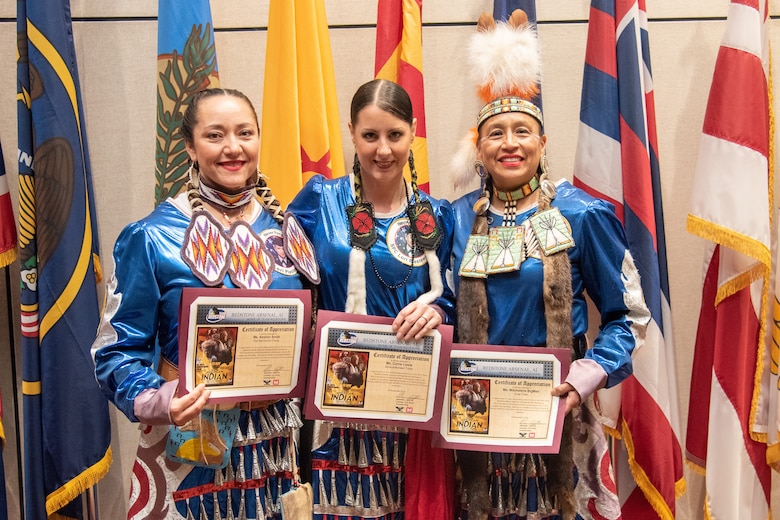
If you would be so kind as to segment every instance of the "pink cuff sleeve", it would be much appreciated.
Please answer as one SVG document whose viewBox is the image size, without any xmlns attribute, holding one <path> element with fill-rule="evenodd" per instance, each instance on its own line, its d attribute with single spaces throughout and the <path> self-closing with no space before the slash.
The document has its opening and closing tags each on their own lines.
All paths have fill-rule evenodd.
<svg viewBox="0 0 780 520">
<path fill-rule="evenodd" d="M 165 383 L 158 389 L 147 389 L 141 392 L 134 400 L 134 404 L 133 411 L 137 419 L 142 423 L 153 426 L 166 425 L 171 425 L 173 422 L 170 416 L 170 406 L 173 398 L 178 387 L 178 381 L 170 381 Z"/>
<path fill-rule="evenodd" d="M 597 390 L 603 387 L 607 379 L 607 374 L 598 363 L 590 359 L 580 359 L 572 362 L 570 369 L 565 381 L 573 386 L 579 394 L 582 401 L 583 401 Z"/>
</svg>

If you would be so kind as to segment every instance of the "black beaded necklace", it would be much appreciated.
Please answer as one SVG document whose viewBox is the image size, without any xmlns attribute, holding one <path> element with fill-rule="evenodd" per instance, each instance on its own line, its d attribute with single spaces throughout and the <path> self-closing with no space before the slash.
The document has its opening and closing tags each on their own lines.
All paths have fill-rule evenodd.
<svg viewBox="0 0 780 520">
<path fill-rule="evenodd" d="M 368 249 L 368 253 L 372 268 L 376 276 L 385 287 L 392 290 L 398 289 L 404 286 L 409 279 L 414 267 L 414 262 L 417 252 L 417 243 L 416 234 L 412 231 L 411 227 L 413 224 L 410 211 L 411 202 L 409 196 L 408 185 L 404 182 L 406 193 L 406 205 L 405 212 L 409 221 L 410 228 L 409 232 L 412 236 L 412 247 L 410 256 L 411 258 L 409 268 L 401 282 L 394 284 L 388 284 L 384 279 L 379 272 L 372 254 L 371 248 Z"/>
</svg>

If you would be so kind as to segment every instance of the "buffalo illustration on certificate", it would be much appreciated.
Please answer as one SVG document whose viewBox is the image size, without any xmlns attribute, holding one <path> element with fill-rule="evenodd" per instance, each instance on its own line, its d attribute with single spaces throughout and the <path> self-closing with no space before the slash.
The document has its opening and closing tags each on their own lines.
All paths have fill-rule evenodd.
<svg viewBox="0 0 780 520">
<path fill-rule="evenodd" d="M 313 347 L 309 389 L 304 410 L 307 417 L 338 421 L 361 422 L 432 429 L 437 428 L 443 393 L 440 377 L 445 367 L 444 358 L 451 345 L 451 327 L 444 326 L 415 341 L 399 341 L 392 330 L 390 318 L 356 315 L 320 310 L 317 321 L 318 329 Z"/>
<path fill-rule="evenodd" d="M 258 400 L 287 397 L 302 397 L 304 393 L 310 317 L 310 292 L 300 290 L 257 290 L 210 288 L 185 288 L 182 293 L 180 316 L 179 361 L 180 393 L 190 392 L 196 385 L 205 384 L 211 391 L 210 403 L 222 403 Z"/>
<path fill-rule="evenodd" d="M 446 387 L 439 432 L 441 437 L 436 444 L 452 448 L 485 451 L 500 449 L 504 451 L 549 453 L 557 451 L 563 423 L 563 401 L 551 395 L 552 390 L 565 377 L 569 363 L 569 352 L 563 349 L 456 344 L 451 351 L 444 383 Z"/>
</svg>

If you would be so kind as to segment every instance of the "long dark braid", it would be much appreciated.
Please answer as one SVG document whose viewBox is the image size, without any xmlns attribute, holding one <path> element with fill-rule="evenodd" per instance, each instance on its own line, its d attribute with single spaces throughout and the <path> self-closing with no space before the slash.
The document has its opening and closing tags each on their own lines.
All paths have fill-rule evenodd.
<svg viewBox="0 0 780 520">
<path fill-rule="evenodd" d="M 415 203 L 419 203 L 420 199 L 418 188 L 417 179 L 418 179 L 417 172 L 415 166 L 413 150 L 410 149 L 409 153 L 408 164 L 409 164 L 412 190 L 414 195 Z"/>
<path fill-rule="evenodd" d="M 361 172 L 361 168 L 359 160 L 357 153 L 355 153 L 353 163 L 353 183 L 355 194 L 355 199 L 357 203 L 362 202 L 362 191 Z"/>
<path fill-rule="evenodd" d="M 267 209 L 278 224 L 282 225 L 284 217 L 284 210 L 279 200 L 277 199 L 268 186 L 262 173 L 260 173 L 256 187 L 256 193 L 260 201 L 266 209 Z"/>
</svg>

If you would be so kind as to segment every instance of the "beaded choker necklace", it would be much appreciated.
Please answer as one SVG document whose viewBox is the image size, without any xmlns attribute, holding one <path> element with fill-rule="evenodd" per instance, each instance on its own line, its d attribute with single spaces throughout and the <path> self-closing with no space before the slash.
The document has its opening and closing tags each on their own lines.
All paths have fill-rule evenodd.
<svg viewBox="0 0 780 520">
<path fill-rule="evenodd" d="M 202 199 L 207 201 L 223 210 L 228 210 L 243 207 L 251 201 L 255 194 L 255 185 L 250 185 L 245 187 L 237 193 L 229 194 L 210 186 L 208 186 L 201 180 L 198 184 L 198 190 Z"/>
<path fill-rule="evenodd" d="M 504 201 L 504 217 L 502 226 L 507 227 L 515 227 L 516 207 L 517 200 L 521 199 L 531 194 L 538 189 L 540 185 L 538 177 L 534 176 L 529 182 L 521 186 L 516 190 L 509 192 L 500 191 L 494 187 L 493 192 L 500 200 Z"/>
<path fill-rule="evenodd" d="M 500 191 L 494 187 L 494 193 L 501 201 L 515 201 L 523 198 L 531 194 L 538 189 L 540 185 L 538 177 L 534 176 L 529 182 L 510 192 L 506 192 Z"/>
</svg>

